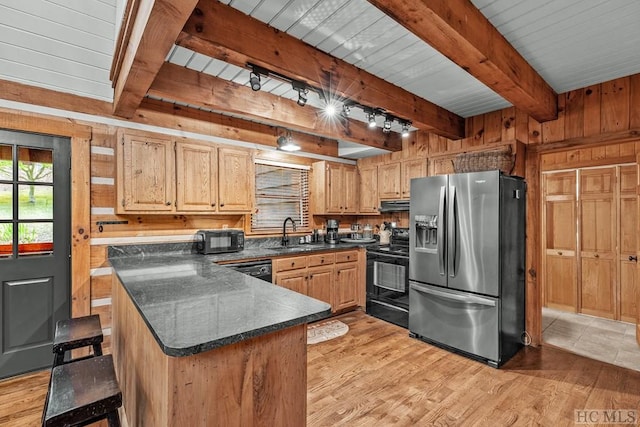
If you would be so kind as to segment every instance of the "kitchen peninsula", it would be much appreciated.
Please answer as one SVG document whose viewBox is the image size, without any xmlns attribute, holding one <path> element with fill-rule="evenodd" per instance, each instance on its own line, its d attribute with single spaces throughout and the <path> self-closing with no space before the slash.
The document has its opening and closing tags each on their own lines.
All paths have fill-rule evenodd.
<svg viewBox="0 0 640 427">
<path fill-rule="evenodd" d="M 150 255 L 143 250 L 131 250 L 124 247 L 112 247 L 108 253 L 115 273 L 113 281 L 113 351 L 118 379 L 123 393 L 124 409 L 129 426 L 288 425 L 304 425 L 306 421 L 306 323 L 328 316 L 331 312 L 330 305 L 215 264 L 209 256 L 176 252 Z"/>
</svg>

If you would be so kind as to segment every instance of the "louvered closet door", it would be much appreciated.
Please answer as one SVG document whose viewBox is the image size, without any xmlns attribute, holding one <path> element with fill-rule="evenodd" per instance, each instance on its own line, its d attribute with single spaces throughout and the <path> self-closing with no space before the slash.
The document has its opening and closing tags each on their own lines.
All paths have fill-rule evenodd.
<svg viewBox="0 0 640 427">
<path fill-rule="evenodd" d="M 616 194 L 615 188 L 616 180 L 616 167 L 611 167 L 579 170 L 580 241 L 580 292 L 580 312 L 607 318 L 616 318 L 616 244 L 617 237 Z"/>
<path fill-rule="evenodd" d="M 543 220 L 543 246 L 545 250 L 544 276 L 545 280 L 544 296 L 545 306 L 564 310 L 577 311 L 577 277 L 576 242 L 576 171 L 547 173 L 543 174 L 543 193 L 544 197 Z"/>
<path fill-rule="evenodd" d="M 619 243 L 620 251 L 619 256 L 620 320 L 635 323 L 637 319 L 637 270 L 636 252 L 638 243 L 637 236 L 637 196 L 636 192 L 637 182 L 637 165 L 629 165 L 620 167 L 619 174 Z"/>
</svg>

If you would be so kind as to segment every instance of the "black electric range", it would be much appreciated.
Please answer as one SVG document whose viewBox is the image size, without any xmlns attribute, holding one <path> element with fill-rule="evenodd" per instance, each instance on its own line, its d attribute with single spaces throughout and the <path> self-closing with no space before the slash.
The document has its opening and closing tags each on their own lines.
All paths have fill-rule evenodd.
<svg viewBox="0 0 640 427">
<path fill-rule="evenodd" d="M 367 295 L 367 313 L 371 315 L 408 329 L 408 318 L 409 300 L 408 293 L 409 283 L 408 279 L 409 273 L 409 228 L 394 228 L 392 232 L 389 245 L 380 245 L 367 248 L 367 277 L 366 281 Z"/>
</svg>

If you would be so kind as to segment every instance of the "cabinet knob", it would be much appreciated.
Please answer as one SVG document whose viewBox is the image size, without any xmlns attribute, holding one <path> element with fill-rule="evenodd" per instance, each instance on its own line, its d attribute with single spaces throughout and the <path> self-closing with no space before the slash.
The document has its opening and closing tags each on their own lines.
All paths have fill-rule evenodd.
<svg viewBox="0 0 640 427">
<path fill-rule="evenodd" d="M 323 259 L 321 259 L 321 263 L 324 263 L 325 260 Z"/>
<path fill-rule="evenodd" d="M 215 207 L 216 205 L 216 203 L 211 203 L 211 207 Z"/>
<path fill-rule="evenodd" d="M 559 250 L 557 254 L 560 255 L 564 254 L 560 251 Z"/>
<path fill-rule="evenodd" d="M 350 258 L 350 256 L 347 256 L 348 261 Z"/>
<path fill-rule="evenodd" d="M 170 206 L 171 204 L 170 200 L 169 202 L 168 200 L 165 204 L 166 206 Z"/>
<path fill-rule="evenodd" d="M 313 275 L 311 275 L 310 274 L 309 279 L 313 279 Z"/>
<path fill-rule="evenodd" d="M 220 207 L 224 207 L 225 204 L 224 203 L 220 203 Z"/>
<path fill-rule="evenodd" d="M 633 261 L 637 262 L 638 261 L 638 257 L 636 256 L 629 256 L 628 259 L 629 261 Z"/>
<path fill-rule="evenodd" d="M 599 258 L 599 254 L 595 253 L 597 254 L 594 254 L 595 259 L 596 258 Z"/>
<path fill-rule="evenodd" d="M 291 265 L 292 267 L 295 266 L 295 262 L 292 262 Z"/>
</svg>

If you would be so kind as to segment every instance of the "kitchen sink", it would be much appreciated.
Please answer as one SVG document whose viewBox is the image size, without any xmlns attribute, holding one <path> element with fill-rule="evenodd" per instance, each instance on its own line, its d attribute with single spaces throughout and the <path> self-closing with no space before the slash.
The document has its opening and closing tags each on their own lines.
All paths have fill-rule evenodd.
<svg viewBox="0 0 640 427">
<path fill-rule="evenodd" d="M 304 252 L 313 250 L 317 249 L 319 245 L 307 244 L 309 245 L 305 245 L 281 246 L 268 248 L 269 250 L 280 253 L 297 252 Z"/>
</svg>

